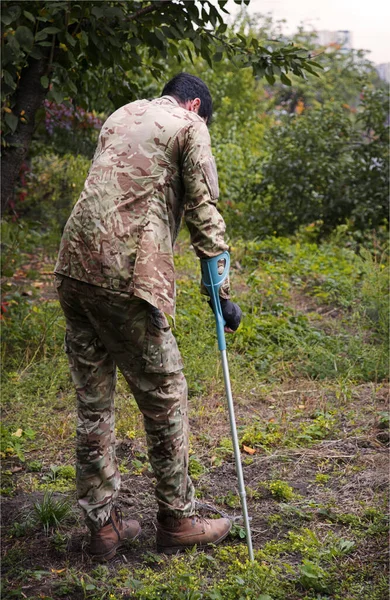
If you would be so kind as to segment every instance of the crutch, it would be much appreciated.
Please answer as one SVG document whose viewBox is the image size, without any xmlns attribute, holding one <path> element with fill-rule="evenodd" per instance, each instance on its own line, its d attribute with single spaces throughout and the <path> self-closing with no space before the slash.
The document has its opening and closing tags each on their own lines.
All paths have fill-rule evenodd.
<svg viewBox="0 0 390 600">
<path fill-rule="evenodd" d="M 236 469 L 238 480 L 239 492 L 245 527 L 249 556 L 250 560 L 254 561 L 251 533 L 247 507 L 246 496 L 236 424 L 227 357 L 225 335 L 224 331 L 225 321 L 222 315 L 221 306 L 219 296 L 219 289 L 229 273 L 230 263 L 230 256 L 228 252 L 225 252 L 213 258 L 201 260 L 202 280 L 209 294 L 216 319 L 216 325 L 219 351 L 221 351 L 221 355 L 226 395 L 227 399 L 230 423 L 235 459 Z M 222 274 L 218 274 L 218 263 L 222 260 L 226 261 Z"/>
</svg>

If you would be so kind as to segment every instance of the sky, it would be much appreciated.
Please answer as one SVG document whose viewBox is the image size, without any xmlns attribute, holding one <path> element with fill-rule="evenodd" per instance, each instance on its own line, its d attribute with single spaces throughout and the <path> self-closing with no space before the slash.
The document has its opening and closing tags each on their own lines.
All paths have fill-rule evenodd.
<svg viewBox="0 0 390 600">
<path fill-rule="evenodd" d="M 348 30 L 352 32 L 352 46 L 356 49 L 362 49 L 369 50 L 368 58 L 377 64 L 390 62 L 390 0 L 251 0 L 249 7 L 249 13 L 272 13 L 274 20 L 285 19 L 287 22 L 283 29 L 283 33 L 293 33 L 302 22 L 309 28 L 313 28 L 317 30 Z M 230 0 L 229 9 L 234 10 L 234 3 Z"/>
</svg>

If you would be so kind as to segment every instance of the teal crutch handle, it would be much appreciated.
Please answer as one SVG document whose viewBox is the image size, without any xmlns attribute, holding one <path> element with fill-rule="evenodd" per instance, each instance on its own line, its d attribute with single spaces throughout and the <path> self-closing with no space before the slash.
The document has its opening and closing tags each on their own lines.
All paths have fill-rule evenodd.
<svg viewBox="0 0 390 600">
<path fill-rule="evenodd" d="M 228 275 L 230 267 L 230 253 L 226 251 L 215 257 L 201 260 L 202 280 L 209 294 L 216 319 L 216 324 L 218 344 L 219 350 L 226 350 L 226 344 L 224 330 L 225 322 L 222 313 L 219 294 L 219 290 Z M 222 274 L 218 274 L 218 262 L 221 260 L 225 260 L 225 266 Z"/>
</svg>

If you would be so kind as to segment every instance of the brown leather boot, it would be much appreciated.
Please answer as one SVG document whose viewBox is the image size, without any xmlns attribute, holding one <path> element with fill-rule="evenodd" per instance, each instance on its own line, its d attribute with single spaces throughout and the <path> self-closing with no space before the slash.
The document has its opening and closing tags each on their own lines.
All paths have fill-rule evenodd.
<svg viewBox="0 0 390 600">
<path fill-rule="evenodd" d="M 231 522 L 228 518 L 210 519 L 195 516 L 179 519 L 171 517 L 159 518 L 157 526 L 157 551 L 167 554 L 172 554 L 192 547 L 196 545 L 201 547 L 210 544 L 217 544 L 226 538 L 231 528 Z"/>
<path fill-rule="evenodd" d="M 141 525 L 135 520 L 127 520 L 123 521 L 122 513 L 119 507 L 114 507 L 107 522 L 99 531 L 91 533 L 89 551 L 94 561 L 107 561 L 114 557 L 118 548 L 123 545 L 125 540 L 131 541 L 136 539 L 139 535 L 141 531 Z"/>
</svg>

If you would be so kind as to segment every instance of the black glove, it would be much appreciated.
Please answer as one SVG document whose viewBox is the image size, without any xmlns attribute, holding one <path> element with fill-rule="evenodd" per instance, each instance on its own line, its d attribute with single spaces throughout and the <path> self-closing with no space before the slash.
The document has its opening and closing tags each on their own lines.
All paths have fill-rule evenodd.
<svg viewBox="0 0 390 600">
<path fill-rule="evenodd" d="M 220 298 L 220 300 L 222 315 L 225 321 L 225 326 L 229 328 L 234 331 L 238 330 L 242 317 L 242 312 L 239 306 L 231 301 L 227 299 Z M 208 300 L 209 304 L 213 309 L 212 305 L 211 300 Z"/>
</svg>

